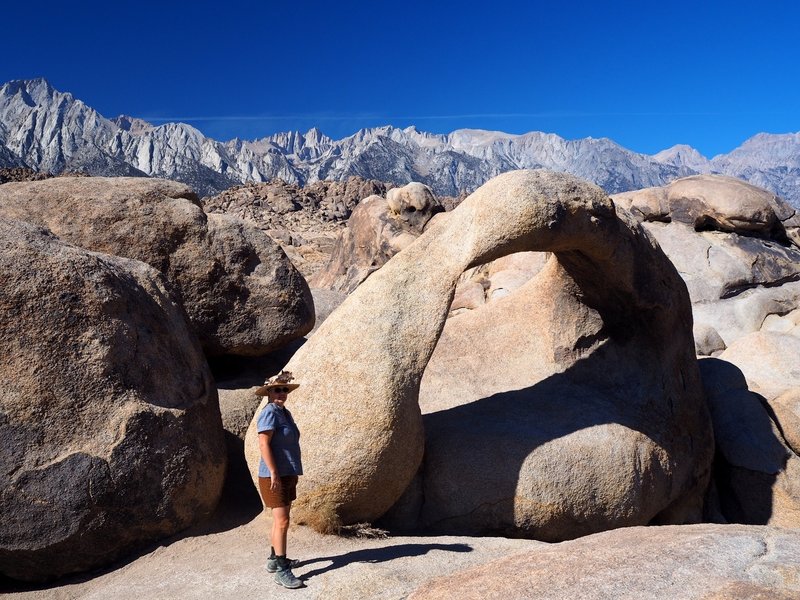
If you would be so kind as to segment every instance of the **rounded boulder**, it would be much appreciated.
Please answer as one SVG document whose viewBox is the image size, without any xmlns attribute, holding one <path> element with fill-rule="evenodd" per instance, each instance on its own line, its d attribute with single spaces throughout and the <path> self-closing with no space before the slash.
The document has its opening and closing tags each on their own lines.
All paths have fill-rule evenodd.
<svg viewBox="0 0 800 600">
<path fill-rule="evenodd" d="M 23 220 L 46 227 L 62 239 L 87 249 L 142 261 L 162 272 L 176 289 L 192 327 L 207 354 L 262 355 L 306 334 L 314 325 L 313 300 L 306 282 L 276 243 L 259 229 L 234 218 L 204 213 L 194 192 L 186 185 L 165 180 L 141 178 L 61 177 L 41 181 L 4 184 L 0 189 L 0 217 Z"/>
<path fill-rule="evenodd" d="M 104 565 L 144 544 L 175 533 L 207 516 L 217 504 L 224 477 L 226 458 L 216 387 L 199 343 L 187 327 L 183 313 L 159 272 L 141 262 L 88 251 L 63 242 L 46 230 L 20 221 L 0 219 L 0 356 L 0 522 L 0 573 L 22 580 L 43 580 Z"/>
</svg>

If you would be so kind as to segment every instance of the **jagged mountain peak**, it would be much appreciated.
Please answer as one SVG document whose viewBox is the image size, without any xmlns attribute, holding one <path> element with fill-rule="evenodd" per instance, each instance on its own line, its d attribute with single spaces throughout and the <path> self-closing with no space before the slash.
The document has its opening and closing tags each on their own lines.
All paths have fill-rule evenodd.
<svg viewBox="0 0 800 600">
<path fill-rule="evenodd" d="M 16 80 L 8 82 L 3 86 L 1 95 L 11 96 L 19 94 L 24 98 L 25 103 L 31 106 L 37 106 L 49 103 L 54 101 L 59 102 L 72 102 L 76 101 L 73 95 L 68 92 L 60 92 L 53 87 L 44 77 L 30 79 Z"/>
<path fill-rule="evenodd" d="M 118 115 L 120 116 L 110 120 L 114 123 L 121 129 L 128 132 L 133 135 L 137 135 L 152 130 L 155 126 L 147 121 L 142 119 L 125 115 Z"/>
<path fill-rule="evenodd" d="M 5 148 L 0 160 L 21 160 L 35 169 L 57 172 L 70 168 L 86 168 L 98 174 L 140 174 L 172 178 L 192 184 L 200 194 L 215 193 L 235 183 L 260 182 L 275 178 L 298 184 L 325 179 L 344 180 L 353 174 L 403 185 L 412 179 L 429 184 L 437 194 L 452 196 L 473 190 L 493 176 L 512 169 L 545 168 L 569 172 L 597 183 L 611 193 L 664 184 L 678 177 L 712 171 L 740 177 L 800 204 L 800 134 L 758 134 L 730 153 L 709 160 L 687 145 L 678 145 L 651 156 L 634 152 L 605 137 L 567 140 L 553 133 L 533 132 L 519 134 L 463 128 L 446 134 L 425 132 L 412 125 L 401 129 L 388 125 L 363 129 L 336 141 L 314 127 L 303 133 L 298 131 L 278 133 L 257 140 L 217 142 L 185 122 L 156 125 L 124 114 L 110 121 L 70 94 L 59 92 L 44 78 L 10 81 L 0 88 L 0 142 Z"/>
<path fill-rule="evenodd" d="M 659 162 L 680 167 L 686 167 L 702 173 L 707 172 L 711 170 L 711 164 L 709 160 L 697 150 L 690 146 L 683 144 L 678 144 L 654 154 L 652 158 Z"/>
</svg>

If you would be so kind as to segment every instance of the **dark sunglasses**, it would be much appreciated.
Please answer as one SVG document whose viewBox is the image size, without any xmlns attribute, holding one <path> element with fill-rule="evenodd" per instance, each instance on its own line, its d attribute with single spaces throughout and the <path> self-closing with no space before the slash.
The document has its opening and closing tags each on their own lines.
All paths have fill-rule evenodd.
<svg viewBox="0 0 800 600">
<path fill-rule="evenodd" d="M 287 387 L 276 387 L 272 388 L 275 393 L 287 393 L 291 390 Z"/>
</svg>

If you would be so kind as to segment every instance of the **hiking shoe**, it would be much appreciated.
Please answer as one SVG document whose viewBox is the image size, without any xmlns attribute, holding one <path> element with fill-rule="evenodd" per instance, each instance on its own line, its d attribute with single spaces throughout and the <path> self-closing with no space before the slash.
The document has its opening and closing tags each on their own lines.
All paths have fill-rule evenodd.
<svg viewBox="0 0 800 600">
<path fill-rule="evenodd" d="M 293 574 L 288 560 L 284 558 L 277 559 L 278 567 L 274 580 L 278 584 L 286 588 L 295 589 L 302 587 L 303 583 Z"/>
<path fill-rule="evenodd" d="M 266 566 L 266 570 L 270 573 L 276 573 L 279 569 L 277 556 L 271 556 L 267 559 Z M 299 565 L 300 561 L 296 559 L 290 559 L 286 558 L 289 568 L 293 568 Z"/>
</svg>

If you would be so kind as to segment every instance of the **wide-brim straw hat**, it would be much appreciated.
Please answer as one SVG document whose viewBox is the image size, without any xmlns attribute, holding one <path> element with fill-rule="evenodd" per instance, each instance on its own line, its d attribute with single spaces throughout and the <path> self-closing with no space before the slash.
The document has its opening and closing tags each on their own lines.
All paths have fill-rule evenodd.
<svg viewBox="0 0 800 600">
<path fill-rule="evenodd" d="M 267 396 L 269 388 L 278 387 L 287 387 L 291 391 L 296 389 L 301 385 L 298 383 L 291 383 L 291 381 L 295 379 L 291 372 L 287 371 L 281 371 L 280 373 L 267 379 L 263 385 L 255 390 L 255 394 L 261 396 Z"/>
</svg>

